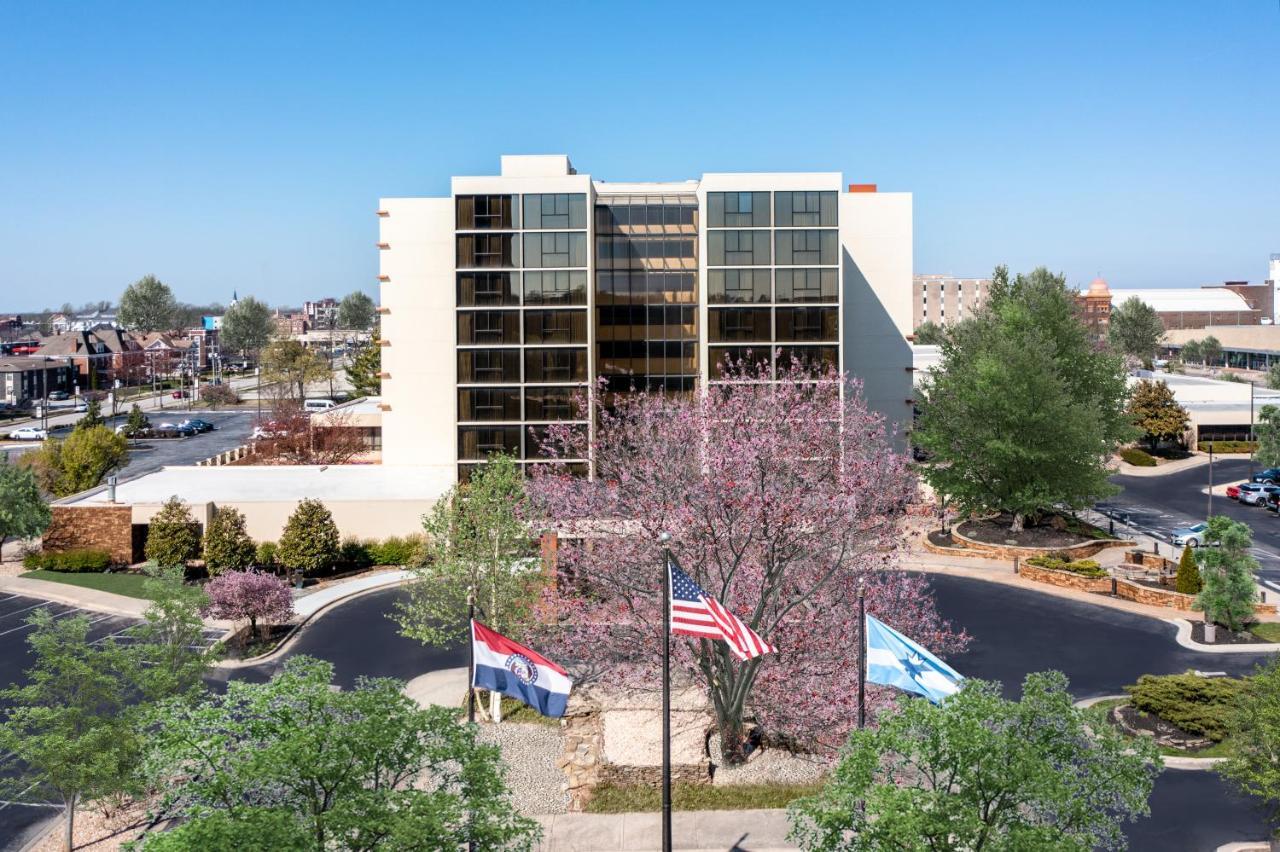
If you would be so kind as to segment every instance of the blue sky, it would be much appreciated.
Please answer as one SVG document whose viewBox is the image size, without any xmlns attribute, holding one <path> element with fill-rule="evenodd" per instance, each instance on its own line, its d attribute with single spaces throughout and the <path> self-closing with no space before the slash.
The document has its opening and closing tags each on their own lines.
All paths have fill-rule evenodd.
<svg viewBox="0 0 1280 852">
<path fill-rule="evenodd" d="M 450 174 L 494 174 L 500 153 L 568 152 L 580 171 L 611 180 L 685 179 L 712 170 L 839 170 L 847 179 L 915 193 L 915 270 L 983 276 L 999 261 L 1021 270 L 1043 263 L 1082 285 L 1100 271 L 1116 287 L 1191 286 L 1227 279 L 1263 279 L 1268 255 L 1280 250 L 1280 4 L 1276 1 L 1124 3 L 449 4 L 382 2 L 375 4 L 8 3 L 0 7 L 0 311 L 116 297 L 131 280 L 154 272 L 187 301 L 225 300 L 233 289 L 278 303 L 375 287 L 378 196 L 447 193 Z"/>
</svg>

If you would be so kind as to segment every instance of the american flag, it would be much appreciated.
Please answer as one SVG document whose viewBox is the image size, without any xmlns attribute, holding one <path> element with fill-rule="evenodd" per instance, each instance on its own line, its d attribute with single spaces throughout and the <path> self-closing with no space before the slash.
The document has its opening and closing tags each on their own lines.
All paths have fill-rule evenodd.
<svg viewBox="0 0 1280 852">
<path fill-rule="evenodd" d="M 672 633 L 710 639 L 722 639 L 728 644 L 734 656 L 743 661 L 778 650 L 764 640 L 737 617 L 722 606 L 719 601 L 705 593 L 676 563 L 673 556 L 668 563 L 670 575 L 670 629 Z"/>
</svg>

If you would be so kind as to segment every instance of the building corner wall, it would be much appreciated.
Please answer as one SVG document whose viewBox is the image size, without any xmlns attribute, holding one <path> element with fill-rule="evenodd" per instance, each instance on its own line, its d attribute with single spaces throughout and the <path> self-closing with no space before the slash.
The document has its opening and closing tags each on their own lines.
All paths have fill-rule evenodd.
<svg viewBox="0 0 1280 852">
<path fill-rule="evenodd" d="M 382 350 L 383 466 L 447 467 L 450 481 L 456 480 L 456 395 L 454 241 L 454 219 L 452 198 L 382 198 L 379 230 Z"/>
<path fill-rule="evenodd" d="M 845 372 L 862 383 L 862 392 L 869 408 L 883 415 L 888 429 L 897 431 L 896 446 L 906 448 L 905 431 L 910 427 L 913 414 L 912 351 L 905 337 L 912 332 L 913 306 L 913 214 L 911 193 L 850 193 L 841 195 L 839 216 L 842 248 L 843 311 L 841 321 Z"/>
</svg>

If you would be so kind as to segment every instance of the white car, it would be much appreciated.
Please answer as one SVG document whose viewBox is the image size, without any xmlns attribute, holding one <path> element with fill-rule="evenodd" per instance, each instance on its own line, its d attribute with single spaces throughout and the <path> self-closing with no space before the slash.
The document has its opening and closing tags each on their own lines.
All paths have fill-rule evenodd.
<svg viewBox="0 0 1280 852">
<path fill-rule="evenodd" d="M 1205 546 L 1208 527 L 1207 523 L 1201 522 L 1187 527 L 1175 529 L 1172 536 L 1172 543 L 1176 546 L 1196 547 Z M 1216 545 L 1217 541 L 1211 543 Z"/>
<path fill-rule="evenodd" d="M 9 432 L 9 438 L 19 440 L 46 440 L 48 437 L 48 431 L 37 427 L 23 427 Z"/>
</svg>

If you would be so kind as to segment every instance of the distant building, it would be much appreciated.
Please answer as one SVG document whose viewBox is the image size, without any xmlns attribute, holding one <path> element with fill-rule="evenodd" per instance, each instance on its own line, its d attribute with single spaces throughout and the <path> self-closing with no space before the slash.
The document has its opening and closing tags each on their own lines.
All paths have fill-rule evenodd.
<svg viewBox="0 0 1280 852">
<path fill-rule="evenodd" d="M 913 330 L 927 321 L 943 326 L 954 323 L 973 315 L 986 301 L 991 282 L 990 278 L 958 278 L 950 275 L 922 274 L 913 276 Z"/>
<path fill-rule="evenodd" d="M 1264 313 L 1255 308 L 1235 289 L 1217 285 L 1199 288 L 1135 289 L 1112 290 L 1112 306 L 1118 306 L 1130 298 L 1136 297 L 1153 308 L 1160 316 L 1167 330 L 1191 328 L 1200 329 L 1212 325 L 1259 325 Z"/>
<path fill-rule="evenodd" d="M 136 384 L 147 371 L 146 356 L 139 342 L 128 333 L 114 328 L 104 328 L 64 333 L 43 339 L 35 355 L 68 358 L 78 371 L 80 389 L 109 389 L 117 379 L 126 384 Z"/>
<path fill-rule="evenodd" d="M 76 370 L 67 359 L 32 357 L 0 357 L 0 402 L 15 405 L 46 398 L 49 393 L 55 391 L 73 392 L 76 381 Z"/>
<path fill-rule="evenodd" d="M 1076 295 L 1076 305 L 1081 317 L 1095 339 L 1103 342 L 1108 338 L 1110 318 L 1113 304 L 1113 294 L 1105 280 L 1099 277 L 1092 281 L 1087 291 Z"/>
<path fill-rule="evenodd" d="M 282 314 L 277 310 L 274 319 L 276 327 L 276 334 L 281 337 L 289 338 L 304 334 L 309 330 L 309 324 L 305 314 L 296 313 Z"/>
<path fill-rule="evenodd" d="M 78 332 L 91 331 L 98 328 L 119 328 L 116 311 L 95 311 L 89 313 L 72 315 L 60 313 L 53 315 L 50 319 L 50 326 L 54 334 L 64 334 L 70 332 Z"/>
<path fill-rule="evenodd" d="M 306 301 L 302 310 L 311 329 L 327 329 L 336 326 L 339 302 L 333 298 L 327 297 L 317 301 Z"/>
</svg>

